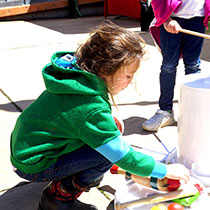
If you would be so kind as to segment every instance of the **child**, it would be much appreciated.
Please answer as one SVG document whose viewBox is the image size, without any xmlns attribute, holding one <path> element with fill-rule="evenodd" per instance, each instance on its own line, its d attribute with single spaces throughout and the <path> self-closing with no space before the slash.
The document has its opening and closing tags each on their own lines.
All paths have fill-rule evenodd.
<svg viewBox="0 0 210 210">
<path fill-rule="evenodd" d="M 157 45 L 161 47 L 162 61 L 160 76 L 160 87 L 159 108 L 154 116 L 144 122 L 141 127 L 148 131 L 156 131 L 162 127 L 175 124 L 173 109 L 173 105 L 174 89 L 176 81 L 176 73 L 179 60 L 182 54 L 185 70 L 185 75 L 200 72 L 200 56 L 203 45 L 203 38 L 187 34 L 179 33 L 179 29 L 182 28 L 201 33 L 205 33 L 205 27 L 208 27 L 208 22 L 210 15 L 210 0 L 153 0 L 151 2 L 156 20 L 155 25 L 151 24 L 150 31 Z"/>
<path fill-rule="evenodd" d="M 170 178 L 181 179 L 188 181 L 189 177 L 188 170 L 183 166 L 179 164 L 167 166 L 161 163 L 157 162 L 151 157 L 134 151 L 131 146 L 124 141 L 120 131 L 118 129 L 112 116 L 110 103 L 108 98 L 108 94 L 115 95 L 128 86 L 140 65 L 140 61 L 144 53 L 144 42 L 139 35 L 116 25 L 109 21 L 100 25 L 90 33 L 90 37 L 85 44 L 79 47 L 76 53 L 70 52 L 58 52 L 53 55 L 50 63 L 44 67 L 43 73 L 46 89 L 37 100 L 28 107 L 24 111 L 19 117 L 11 136 L 11 161 L 15 168 L 15 172 L 21 177 L 31 181 L 38 182 L 51 181 L 49 185 L 42 191 L 39 204 L 39 210 L 63 210 L 72 209 L 77 210 L 98 209 L 94 206 L 82 203 L 76 199 L 83 191 L 87 191 L 92 187 L 99 185 L 104 173 L 112 167 L 113 163 L 131 173 L 141 176 L 151 176 L 161 178 L 166 176 Z"/>
</svg>

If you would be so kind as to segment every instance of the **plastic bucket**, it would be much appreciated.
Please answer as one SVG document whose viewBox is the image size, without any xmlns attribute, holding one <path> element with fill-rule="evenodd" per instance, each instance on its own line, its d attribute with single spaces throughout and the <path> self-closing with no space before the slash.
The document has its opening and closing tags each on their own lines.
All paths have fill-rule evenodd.
<svg viewBox="0 0 210 210">
<path fill-rule="evenodd" d="M 184 83 L 181 85 L 179 105 L 178 128 L 178 162 L 182 163 L 191 171 L 191 175 L 195 177 L 201 181 L 205 186 L 210 186 L 210 135 L 210 76 L 205 78 L 198 78 L 192 81 Z"/>
</svg>

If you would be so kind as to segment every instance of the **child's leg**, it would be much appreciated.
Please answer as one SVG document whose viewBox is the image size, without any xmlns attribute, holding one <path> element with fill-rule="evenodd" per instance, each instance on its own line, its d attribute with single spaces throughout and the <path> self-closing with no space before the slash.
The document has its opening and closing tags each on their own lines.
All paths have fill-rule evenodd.
<svg viewBox="0 0 210 210">
<path fill-rule="evenodd" d="M 76 200 L 79 195 L 84 191 L 88 191 L 92 187 L 99 185 L 104 173 L 112 167 L 112 163 L 100 154 L 93 149 L 88 146 L 83 146 L 83 147 L 71 153 L 64 155 L 52 166 L 42 172 L 35 174 L 25 174 L 19 171 L 16 171 L 17 174 L 22 177 L 31 181 L 39 182 L 48 181 L 52 181 L 48 187 L 42 192 L 39 206 L 39 210 L 50 210 L 81 209 L 96 209 L 95 207 L 82 203 Z"/>
<path fill-rule="evenodd" d="M 163 26 L 161 26 L 160 31 L 160 35 L 161 51 L 163 59 L 162 62 L 160 76 L 160 91 L 159 106 L 161 110 L 165 111 L 172 110 L 173 106 L 174 89 L 176 78 L 176 71 L 179 60 L 180 54 L 180 52 L 181 34 L 174 34 L 167 32 Z"/>
<path fill-rule="evenodd" d="M 200 72 L 200 56 L 203 45 L 204 39 L 200 37 L 190 35 L 186 34 L 183 34 L 183 60 L 185 67 L 185 72 L 186 76 L 188 74 Z M 198 33 L 203 33 L 205 32 L 205 28 L 203 24 L 203 17 L 194 17 L 196 18 L 192 18 L 185 21 L 184 24 L 183 28 L 193 31 L 200 32 Z"/>
<path fill-rule="evenodd" d="M 35 182 L 46 182 L 56 180 L 62 180 L 67 177 L 74 175 L 81 184 L 85 186 L 90 184 L 99 178 L 108 170 L 112 167 L 112 163 L 99 153 L 90 147 L 86 145 L 73 152 L 64 155 L 60 157 L 56 163 L 45 170 L 39 173 L 35 174 L 27 174 L 20 171 L 16 170 L 15 171 L 19 176 L 30 181 Z"/>
</svg>

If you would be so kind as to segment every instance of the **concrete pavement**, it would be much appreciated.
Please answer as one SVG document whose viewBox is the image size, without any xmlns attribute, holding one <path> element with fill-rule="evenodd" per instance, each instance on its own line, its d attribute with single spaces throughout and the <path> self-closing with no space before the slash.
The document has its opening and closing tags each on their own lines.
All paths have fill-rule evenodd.
<svg viewBox="0 0 210 210">
<path fill-rule="evenodd" d="M 17 118 L 23 109 L 33 102 L 45 88 L 42 78 L 41 71 L 44 65 L 48 63 L 52 54 L 56 51 L 73 50 L 86 39 L 90 29 L 104 20 L 103 16 L 99 17 L 87 17 L 75 19 L 58 19 L 26 21 L 14 21 L 0 22 L 1 33 L 0 48 L 0 136 L 0 206 L 0 210 L 36 210 L 40 192 L 47 183 L 27 183 L 13 172 L 9 159 L 10 151 L 10 135 Z M 142 148 L 159 152 L 160 154 L 156 155 L 156 159 L 161 159 L 168 153 L 162 144 L 164 144 L 170 152 L 177 144 L 177 125 L 170 126 L 160 130 L 156 133 L 144 131 L 141 127 L 142 123 L 153 115 L 158 108 L 159 88 L 159 70 L 161 62 L 161 57 L 160 53 L 155 46 L 148 32 L 141 32 L 139 21 L 135 19 L 125 17 L 121 18 L 109 17 L 115 23 L 140 33 L 145 40 L 148 53 L 141 65 L 141 69 L 136 76 L 136 83 L 132 85 L 122 92 L 116 97 L 116 101 L 119 107 L 120 114 L 125 124 L 125 139 L 137 149 Z M 95 204 L 100 210 L 113 209 L 113 202 L 114 197 L 113 192 L 123 183 L 125 178 L 120 175 L 112 175 L 107 172 L 100 186 L 102 190 L 96 188 L 91 189 L 90 193 L 82 193 L 80 200 Z M 178 111 L 179 83 L 182 79 L 183 75 L 183 66 L 181 62 L 178 68 L 177 81 L 177 85 L 175 90 L 174 107 L 176 120 Z M 202 65 L 205 70 L 210 69 L 209 41 L 205 40 L 205 43 L 202 54 Z"/>
</svg>

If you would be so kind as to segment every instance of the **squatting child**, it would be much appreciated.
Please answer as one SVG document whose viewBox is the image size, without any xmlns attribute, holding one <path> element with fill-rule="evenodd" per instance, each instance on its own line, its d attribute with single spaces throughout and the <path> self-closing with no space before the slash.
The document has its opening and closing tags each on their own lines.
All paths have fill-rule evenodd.
<svg viewBox="0 0 210 210">
<path fill-rule="evenodd" d="M 89 39 L 74 52 L 58 52 L 53 55 L 50 63 L 43 68 L 43 77 L 47 89 L 27 108 L 23 111 L 17 120 L 16 124 L 11 136 L 11 161 L 14 167 L 15 172 L 22 178 L 35 182 L 49 182 L 49 184 L 41 193 L 38 209 L 41 210 L 93 210 L 98 209 L 93 205 L 85 204 L 76 199 L 83 192 L 98 185 L 102 179 L 105 172 L 109 170 L 114 164 L 131 173 L 141 176 L 150 176 L 160 178 L 166 177 L 176 179 L 181 179 L 188 183 L 189 177 L 189 172 L 183 165 L 177 164 L 166 165 L 156 161 L 150 156 L 134 151 L 132 147 L 124 141 L 121 133 L 117 126 L 113 117 L 108 94 L 115 95 L 128 86 L 139 66 L 144 53 L 144 47 L 145 43 L 137 33 L 129 31 L 122 27 L 116 25 L 110 21 L 101 24 L 92 31 L 91 31 Z"/>
</svg>

